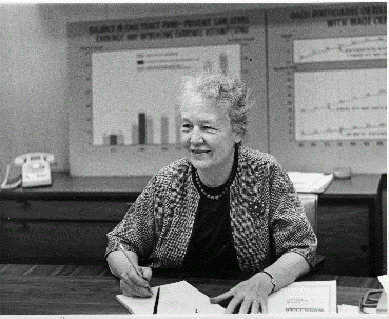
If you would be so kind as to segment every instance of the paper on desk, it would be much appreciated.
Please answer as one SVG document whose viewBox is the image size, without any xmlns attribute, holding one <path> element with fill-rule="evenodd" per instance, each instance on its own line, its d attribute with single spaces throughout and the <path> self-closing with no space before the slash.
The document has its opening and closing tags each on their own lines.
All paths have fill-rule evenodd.
<svg viewBox="0 0 389 319">
<path fill-rule="evenodd" d="M 388 275 L 382 275 L 384 276 L 379 276 L 377 277 L 379 281 L 382 285 L 386 293 L 388 293 Z"/>
<path fill-rule="evenodd" d="M 313 313 L 336 313 L 336 280 L 332 281 L 309 281 L 295 282 L 281 289 L 269 296 L 268 305 L 268 309 L 270 313 L 294 312 Z"/>
<path fill-rule="evenodd" d="M 321 193 L 325 191 L 325 190 L 333 180 L 333 174 L 314 173 L 296 172 L 288 172 L 288 175 L 292 182 L 297 192 L 317 193 Z"/>
<path fill-rule="evenodd" d="M 319 313 L 336 313 L 336 281 L 317 281 L 313 282 L 295 282 L 283 288 L 269 296 L 268 307 L 270 313 L 290 312 Z M 160 296 L 158 308 L 158 314 L 192 314 L 196 312 L 202 314 L 223 314 L 226 310 L 218 304 L 211 304 L 208 296 L 201 293 L 194 287 L 186 281 L 181 281 L 176 283 L 160 286 Z M 157 287 L 152 288 L 154 295 L 150 298 L 138 298 L 128 297 L 121 295 L 116 296 L 119 302 L 135 314 L 152 314 L 154 306 Z"/>
<path fill-rule="evenodd" d="M 208 297 L 200 292 L 192 285 L 185 281 L 181 281 L 172 284 L 162 285 L 160 287 L 160 294 L 158 308 L 158 314 L 192 314 L 196 313 L 205 314 L 222 314 L 226 310 L 218 304 L 211 304 Z M 153 314 L 155 300 L 158 287 L 152 287 L 153 295 L 151 298 L 138 298 L 121 295 L 116 296 L 119 302 L 127 308 L 131 313 L 138 314 Z"/>
</svg>

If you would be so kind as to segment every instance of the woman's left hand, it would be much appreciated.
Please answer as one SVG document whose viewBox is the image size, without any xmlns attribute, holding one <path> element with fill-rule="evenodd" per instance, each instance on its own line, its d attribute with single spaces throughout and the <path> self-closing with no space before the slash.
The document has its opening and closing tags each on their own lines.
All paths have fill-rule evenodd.
<svg viewBox="0 0 389 319">
<path fill-rule="evenodd" d="M 258 273 L 249 279 L 238 284 L 227 292 L 216 297 L 210 298 L 210 302 L 214 304 L 219 303 L 227 299 L 231 299 L 226 309 L 225 313 L 234 313 L 234 309 L 239 309 L 239 314 L 256 313 L 268 313 L 268 297 L 272 290 L 273 286 L 268 275 L 262 273 Z"/>
</svg>

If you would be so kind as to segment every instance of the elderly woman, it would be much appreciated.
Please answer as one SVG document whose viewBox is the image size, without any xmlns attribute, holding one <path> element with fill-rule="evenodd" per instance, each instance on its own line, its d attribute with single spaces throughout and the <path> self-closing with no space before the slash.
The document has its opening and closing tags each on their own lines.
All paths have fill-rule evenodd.
<svg viewBox="0 0 389 319">
<path fill-rule="evenodd" d="M 210 299 L 214 304 L 230 300 L 225 313 L 232 313 L 236 307 L 240 313 L 266 313 L 268 297 L 271 293 L 291 283 L 301 276 L 309 272 L 314 263 L 317 240 L 287 173 L 271 155 L 241 145 L 246 132 L 248 101 L 246 86 L 240 81 L 218 74 L 204 74 L 189 78 L 181 97 L 181 143 L 188 152 L 188 157 L 176 161 L 160 170 L 150 181 L 122 220 L 108 236 L 109 244 L 106 250 L 106 257 L 113 274 L 120 278 L 121 291 L 126 295 L 147 297 L 151 295 L 149 284 L 152 274 L 151 268 L 175 268 L 191 274 L 231 277 L 235 278 L 242 273 L 250 274 L 247 280 L 241 282 L 226 293 Z M 139 269 L 142 276 L 131 267 L 126 257 L 119 249 L 120 243 L 127 250 L 131 260 Z M 151 267 L 140 267 L 138 261 Z"/>
</svg>

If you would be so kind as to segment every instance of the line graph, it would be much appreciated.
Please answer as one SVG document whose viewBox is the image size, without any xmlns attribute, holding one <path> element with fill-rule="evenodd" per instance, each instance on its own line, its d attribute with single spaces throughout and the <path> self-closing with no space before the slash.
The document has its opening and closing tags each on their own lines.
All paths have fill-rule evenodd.
<svg viewBox="0 0 389 319">
<path fill-rule="evenodd" d="M 295 73 L 294 77 L 295 91 L 295 111 L 294 115 L 295 127 L 295 139 L 299 141 L 314 140 L 375 139 L 386 138 L 387 126 L 386 120 L 387 111 L 386 69 L 353 69 L 351 70 L 337 70 L 317 72 L 307 72 Z"/>
<path fill-rule="evenodd" d="M 366 100 L 364 101 L 370 102 L 367 100 L 385 96 L 386 96 L 386 89 L 378 89 L 378 93 L 366 93 L 361 96 L 354 96 L 348 99 L 341 99 L 337 101 L 332 102 L 328 102 L 322 105 L 316 105 L 310 108 L 301 108 L 300 111 L 302 113 L 306 113 L 310 112 L 313 113 L 320 110 L 326 110 L 330 112 L 349 111 L 362 110 L 366 111 L 375 110 L 386 110 L 386 105 L 361 105 L 361 101 Z M 355 104 L 351 103 L 355 102 Z"/>
<path fill-rule="evenodd" d="M 387 55 L 387 36 L 382 35 L 378 36 L 353 37 L 337 38 L 313 39 L 296 40 L 293 42 L 294 62 L 299 63 L 325 62 L 338 61 L 369 60 L 386 59 Z"/>
<path fill-rule="evenodd" d="M 335 134 L 347 139 L 354 138 L 368 137 L 372 138 L 383 137 L 384 132 L 382 132 L 382 129 L 386 129 L 386 123 L 382 122 L 377 125 L 372 125 L 367 123 L 363 126 L 354 125 L 350 127 L 329 128 L 320 130 L 316 129 L 310 132 L 306 132 L 304 131 L 300 132 L 301 136 L 306 137 L 310 140 L 313 140 L 315 136 L 321 138 L 316 138 L 322 140 L 322 135 L 331 135 Z"/>
</svg>

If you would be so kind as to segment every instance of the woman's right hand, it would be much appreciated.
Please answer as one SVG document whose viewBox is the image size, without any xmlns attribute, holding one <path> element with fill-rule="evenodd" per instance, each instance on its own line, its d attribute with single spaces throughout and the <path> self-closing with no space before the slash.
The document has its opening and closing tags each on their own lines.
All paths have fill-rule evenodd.
<svg viewBox="0 0 389 319">
<path fill-rule="evenodd" d="M 151 290 L 150 284 L 150 280 L 152 276 L 152 272 L 151 268 L 147 267 L 142 267 L 138 266 L 139 272 L 142 276 L 141 278 L 132 266 L 120 275 L 120 289 L 122 293 L 126 296 L 135 297 L 145 297 L 147 298 L 152 296 L 153 294 Z"/>
</svg>

